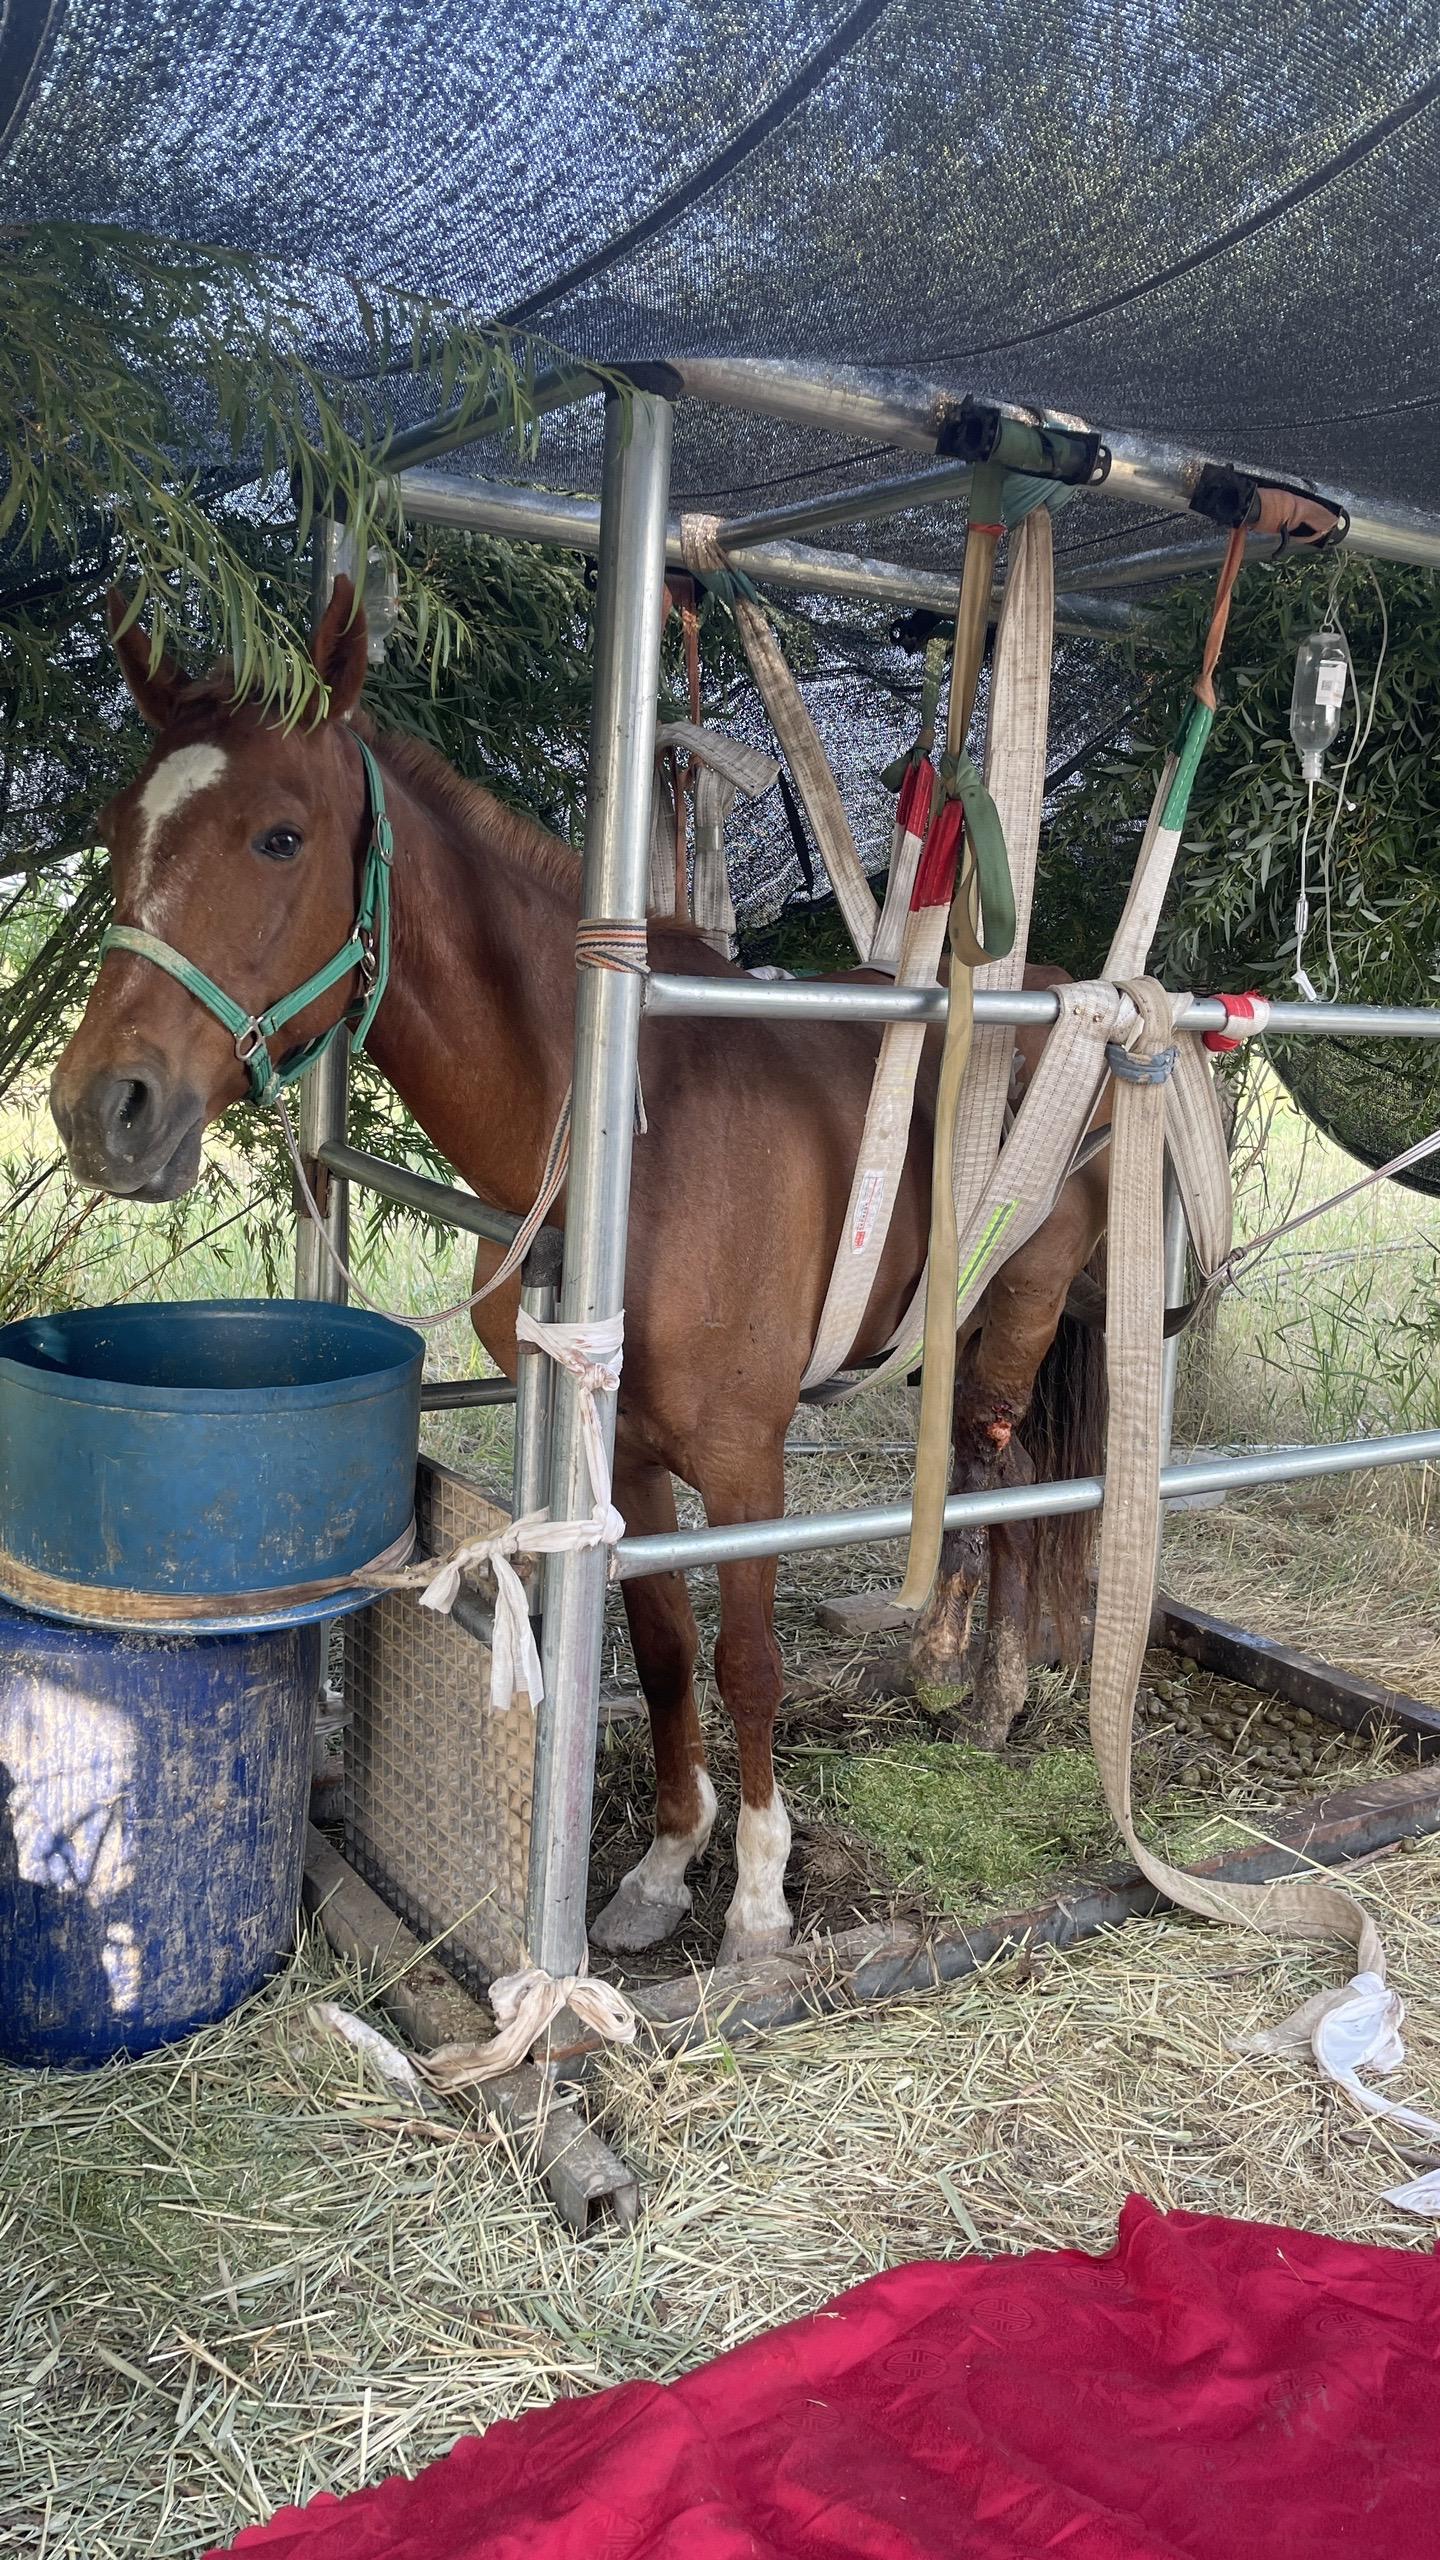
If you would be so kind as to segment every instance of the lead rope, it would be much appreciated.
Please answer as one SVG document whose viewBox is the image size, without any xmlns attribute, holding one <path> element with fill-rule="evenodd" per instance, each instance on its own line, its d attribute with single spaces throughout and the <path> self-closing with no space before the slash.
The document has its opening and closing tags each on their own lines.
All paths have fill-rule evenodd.
<svg viewBox="0 0 1440 2560">
<path fill-rule="evenodd" d="M 316 1228 L 329 1261 L 341 1279 L 367 1309 L 422 1331 L 434 1330 L 473 1310 L 519 1270 L 567 1176 L 574 1088 L 568 1085 L 553 1131 L 536 1197 L 496 1271 L 468 1297 L 438 1310 L 417 1314 L 387 1308 L 369 1294 L 349 1263 L 332 1241 L 308 1177 L 284 1095 L 276 1088 L 271 1095 L 304 1208 Z M 576 968 L 587 967 L 648 976 L 648 926 L 643 922 L 601 918 L 580 920 L 575 931 Z M 637 1073 L 636 1130 L 643 1135 L 648 1125 Z"/>
</svg>

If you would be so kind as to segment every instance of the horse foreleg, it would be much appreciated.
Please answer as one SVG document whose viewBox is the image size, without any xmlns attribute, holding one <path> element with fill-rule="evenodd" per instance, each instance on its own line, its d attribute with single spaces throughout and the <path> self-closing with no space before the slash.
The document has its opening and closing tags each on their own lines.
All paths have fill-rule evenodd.
<svg viewBox="0 0 1440 2560">
<path fill-rule="evenodd" d="M 777 1560 L 769 1557 L 731 1562 L 719 1567 L 720 1629 L 714 1656 L 715 1675 L 723 1702 L 735 1725 L 739 1749 L 741 1802 L 736 1834 L 737 1886 L 727 1914 L 720 1964 L 737 1964 L 778 1952 L 789 1944 L 792 1923 L 783 1888 L 791 1837 L 789 1819 L 774 1774 L 773 1730 L 783 1693 L 783 1665 L 772 1622 Z M 709 1452 L 699 1488 L 712 1527 L 775 1516 L 784 1509 L 784 1477 L 781 1438 L 777 1434 L 773 1448 L 744 1447 L 726 1453 Z"/>
<path fill-rule="evenodd" d="M 608 1953 L 634 1954 L 661 1943 L 688 1917 L 693 1903 L 686 1870 L 705 1853 L 715 1818 L 716 1798 L 709 1776 L 692 1684 L 699 1639 L 684 1577 L 675 1573 L 638 1578 L 624 1585 L 624 1600 L 637 1673 L 649 1709 L 656 1775 L 655 1826 L 651 1845 L 589 1928 L 594 1944 Z M 615 1500 L 634 1534 L 665 1534 L 678 1525 L 669 1472 L 654 1466 L 628 1467 L 617 1461 Z"/>
</svg>

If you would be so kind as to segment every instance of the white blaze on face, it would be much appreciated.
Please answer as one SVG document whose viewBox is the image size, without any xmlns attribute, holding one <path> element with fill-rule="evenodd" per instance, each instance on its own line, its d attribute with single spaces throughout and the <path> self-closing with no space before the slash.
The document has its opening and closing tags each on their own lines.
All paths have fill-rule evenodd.
<svg viewBox="0 0 1440 2560">
<path fill-rule="evenodd" d="M 139 803 L 140 831 L 132 901 L 142 925 L 150 921 L 144 911 L 154 889 L 155 859 L 166 825 L 195 795 L 215 785 L 224 774 L 228 760 L 224 751 L 212 745 L 196 744 L 175 749 L 154 770 L 145 784 Z"/>
</svg>

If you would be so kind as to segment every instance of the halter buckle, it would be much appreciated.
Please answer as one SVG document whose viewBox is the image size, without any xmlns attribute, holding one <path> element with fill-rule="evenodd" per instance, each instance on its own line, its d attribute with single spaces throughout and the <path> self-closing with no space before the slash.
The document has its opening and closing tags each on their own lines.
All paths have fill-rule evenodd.
<svg viewBox="0 0 1440 2560">
<path fill-rule="evenodd" d="M 259 1019 L 253 1015 L 235 1038 L 235 1053 L 239 1062 L 248 1069 L 256 1056 L 265 1049 L 265 1039 Z"/>
</svg>

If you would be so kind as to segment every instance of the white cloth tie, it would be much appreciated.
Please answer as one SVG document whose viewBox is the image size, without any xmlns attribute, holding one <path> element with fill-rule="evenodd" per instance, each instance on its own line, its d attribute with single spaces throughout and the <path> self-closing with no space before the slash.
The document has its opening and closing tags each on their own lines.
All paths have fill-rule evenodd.
<svg viewBox="0 0 1440 2560">
<path fill-rule="evenodd" d="M 524 1697 L 533 1709 L 544 1696 L 543 1675 L 525 1589 L 511 1559 L 520 1554 L 575 1553 L 601 1545 L 613 1548 L 624 1535 L 625 1523 L 611 1501 L 612 1480 L 596 1398 L 602 1393 L 617 1393 L 623 1359 L 624 1314 L 585 1323 L 545 1322 L 521 1309 L 516 1318 L 517 1341 L 549 1355 L 578 1381 L 580 1432 L 594 1505 L 588 1518 L 557 1521 L 541 1510 L 509 1523 L 503 1531 L 464 1544 L 431 1572 L 419 1597 L 421 1606 L 446 1615 L 453 1609 L 465 1569 L 488 1565 L 494 1573 L 496 1594 L 491 1660 L 490 1705 L 494 1712 L 505 1713 L 517 1698 Z"/>
<path fill-rule="evenodd" d="M 445 2094 L 475 2085 L 520 2067 L 558 2014 L 567 2007 L 603 2041 L 626 2045 L 635 2043 L 639 2016 L 627 1998 L 614 1986 L 582 1976 L 555 1977 L 536 1967 L 493 1981 L 487 1997 L 499 2031 L 486 2045 L 458 2043 L 440 2047 L 418 2065 L 433 2090 Z"/>
</svg>

